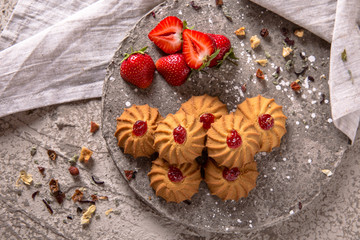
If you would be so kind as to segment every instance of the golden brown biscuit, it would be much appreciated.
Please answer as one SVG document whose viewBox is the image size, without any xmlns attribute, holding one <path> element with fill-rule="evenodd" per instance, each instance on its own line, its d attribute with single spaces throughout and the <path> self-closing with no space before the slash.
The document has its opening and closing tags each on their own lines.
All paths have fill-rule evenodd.
<svg viewBox="0 0 360 240">
<path fill-rule="evenodd" d="M 221 117 L 217 122 L 213 124 L 211 129 L 207 133 L 208 136 L 206 145 L 208 149 L 208 155 L 216 161 L 218 165 L 227 167 L 228 168 L 241 167 L 245 164 L 253 161 L 255 153 L 259 151 L 260 145 L 259 147 L 260 134 L 257 132 L 255 127 L 250 122 L 246 122 L 242 116 L 235 116 L 234 113 Z"/>
<path fill-rule="evenodd" d="M 196 120 L 193 116 L 185 114 L 184 112 L 180 112 L 174 115 L 170 113 L 164 120 L 159 122 L 155 134 L 154 144 L 155 148 L 159 153 L 159 157 L 164 159 L 171 164 L 177 165 L 188 162 L 193 163 L 196 157 L 200 156 L 205 144 L 204 142 L 206 134 L 204 129 L 202 128 L 202 124 Z"/>
<path fill-rule="evenodd" d="M 184 112 L 187 114 L 192 115 L 196 118 L 203 124 L 203 129 L 208 130 L 211 126 L 211 124 L 218 120 L 221 116 L 229 114 L 226 105 L 221 102 L 217 97 L 212 97 L 206 94 L 201 96 L 193 96 L 186 102 L 182 104 L 179 110 Z"/>
<path fill-rule="evenodd" d="M 157 126 L 158 121 L 162 120 L 162 116 L 161 116 L 156 108 L 152 108 L 147 105 L 134 105 L 130 108 L 124 110 L 123 114 L 117 118 L 117 126 L 115 136 L 118 140 L 118 145 L 124 149 L 124 153 L 131 154 L 134 158 L 141 157 L 150 157 L 155 151 L 153 144 L 154 142 L 154 133 Z"/>
<path fill-rule="evenodd" d="M 196 162 L 190 163 L 185 163 L 177 166 L 171 165 L 163 159 L 159 158 L 152 162 L 152 166 L 151 170 L 148 174 L 150 181 L 150 185 L 155 191 L 157 196 L 164 198 L 168 202 L 174 202 L 179 203 L 185 200 L 190 200 L 193 195 L 198 192 L 199 186 L 201 179 L 200 166 Z"/>
<path fill-rule="evenodd" d="M 239 168 L 235 168 L 229 169 L 225 167 L 221 167 L 217 166 L 215 162 L 209 159 L 205 167 L 205 180 L 212 195 L 216 195 L 223 200 L 234 200 L 238 201 L 241 197 L 247 197 L 249 192 L 256 186 L 256 180 L 259 174 L 256 167 L 257 165 L 255 161 L 246 164 Z"/>
<path fill-rule="evenodd" d="M 238 105 L 235 114 L 240 116 L 244 116 L 247 121 L 253 124 L 261 136 L 260 143 L 260 151 L 270 152 L 272 148 L 280 146 L 281 138 L 286 132 L 285 124 L 287 117 L 283 114 L 282 110 L 282 106 L 275 103 L 274 99 L 269 99 L 259 95 L 253 98 L 248 98 L 242 103 Z"/>
</svg>

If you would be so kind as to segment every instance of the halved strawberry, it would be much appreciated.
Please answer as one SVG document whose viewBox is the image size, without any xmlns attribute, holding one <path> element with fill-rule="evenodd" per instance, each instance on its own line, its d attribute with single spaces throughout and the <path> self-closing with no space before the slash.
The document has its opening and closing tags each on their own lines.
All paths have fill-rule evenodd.
<svg viewBox="0 0 360 240">
<path fill-rule="evenodd" d="M 198 69 L 203 66 L 204 67 L 210 60 L 211 56 L 215 51 L 215 42 L 206 34 L 195 30 L 185 29 L 183 32 L 183 53 L 185 57 L 186 62 L 189 67 L 194 69 Z"/>
<path fill-rule="evenodd" d="M 160 21 L 158 25 L 148 34 L 149 39 L 157 46 L 167 54 L 172 54 L 177 52 L 181 50 L 182 40 L 181 36 L 183 29 L 183 25 L 182 21 L 178 18 L 174 16 L 169 16 Z"/>
<path fill-rule="evenodd" d="M 230 41 L 226 36 L 217 34 L 208 34 L 210 33 L 206 34 L 213 39 L 216 45 L 216 49 L 219 49 L 220 51 L 218 55 L 210 62 L 209 67 L 218 66 L 220 66 L 227 57 L 234 59 L 238 59 L 235 56 L 231 47 L 231 45 Z"/>
</svg>

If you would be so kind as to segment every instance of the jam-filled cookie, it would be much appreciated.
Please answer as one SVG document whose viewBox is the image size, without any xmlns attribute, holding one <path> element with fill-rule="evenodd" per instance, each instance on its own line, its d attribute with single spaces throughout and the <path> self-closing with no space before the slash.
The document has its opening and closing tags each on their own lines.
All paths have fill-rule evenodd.
<svg viewBox="0 0 360 240">
<path fill-rule="evenodd" d="M 116 130 L 115 135 L 118 141 L 118 146 L 124 149 L 124 153 L 131 154 L 134 158 L 141 157 L 150 157 L 155 151 L 153 144 L 154 142 L 154 133 L 158 123 L 162 118 L 157 109 L 153 108 L 146 104 L 147 105 L 134 105 L 127 109 L 125 109 L 121 116 L 117 118 L 117 126 Z"/>
<path fill-rule="evenodd" d="M 257 170 L 257 165 L 255 161 L 246 164 L 239 168 L 237 167 L 231 169 L 224 167 L 220 167 L 211 159 L 209 159 L 204 169 L 205 171 L 205 180 L 212 195 L 216 195 L 223 200 L 239 200 L 240 198 L 247 197 L 249 192 L 256 186 L 256 180 L 259 174 Z"/>
<path fill-rule="evenodd" d="M 226 105 L 219 100 L 218 97 L 212 97 L 206 94 L 201 96 L 193 96 L 186 102 L 182 104 L 179 110 L 185 112 L 186 114 L 193 115 L 199 121 L 203 124 L 203 128 L 206 130 L 210 129 L 212 123 L 213 123 L 223 116 L 229 114 Z"/>
<path fill-rule="evenodd" d="M 211 129 L 207 133 L 208 136 L 206 145 L 208 150 L 208 155 L 216 161 L 218 165 L 223 166 L 228 168 L 241 167 L 245 164 L 253 161 L 255 153 L 258 152 L 259 148 L 260 135 L 252 123 L 246 121 L 242 116 L 237 116 L 232 113 L 221 118 L 213 124 Z"/>
<path fill-rule="evenodd" d="M 178 165 L 184 163 L 190 163 L 194 162 L 196 157 L 200 156 L 204 147 L 206 133 L 202 126 L 202 124 L 195 119 L 192 115 L 188 115 L 183 112 L 179 112 L 176 114 L 170 114 L 163 120 L 159 122 L 155 134 L 154 144 L 155 148 L 159 153 L 159 157 L 164 159 L 172 164 Z"/>
<path fill-rule="evenodd" d="M 201 180 L 200 166 L 196 162 L 190 163 L 186 163 L 179 165 L 171 165 L 166 161 L 160 158 L 159 158 L 152 162 L 152 166 L 151 170 L 148 175 L 150 179 L 150 183 L 151 187 L 155 190 L 156 195 L 162 197 L 168 202 L 174 202 L 179 203 L 185 200 L 190 200 L 193 195 L 198 192 L 199 187 Z"/>
<path fill-rule="evenodd" d="M 282 136 L 287 132 L 285 126 L 286 121 L 287 117 L 283 113 L 282 108 L 283 107 L 275 103 L 274 99 L 269 99 L 259 95 L 253 98 L 248 98 L 242 103 L 238 105 L 235 114 L 242 116 L 249 122 L 253 124 L 261 136 L 260 141 L 260 152 L 270 152 L 274 148 L 280 146 Z"/>
</svg>

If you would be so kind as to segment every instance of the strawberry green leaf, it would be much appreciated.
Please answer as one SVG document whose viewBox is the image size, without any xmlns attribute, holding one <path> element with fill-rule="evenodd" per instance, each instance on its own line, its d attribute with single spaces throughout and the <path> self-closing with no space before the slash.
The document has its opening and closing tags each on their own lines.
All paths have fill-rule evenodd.
<svg viewBox="0 0 360 240">
<path fill-rule="evenodd" d="M 224 56 L 222 60 L 218 61 L 218 64 L 215 66 L 220 67 L 222 65 L 225 60 L 226 59 L 233 63 L 233 64 L 237 65 L 237 63 L 233 61 L 230 60 L 230 58 L 236 60 L 238 59 L 235 55 L 233 51 L 233 48 L 231 48 Z"/>
<path fill-rule="evenodd" d="M 219 54 L 220 50 L 221 49 L 217 49 L 211 56 L 206 58 L 205 60 L 204 58 L 204 62 L 203 64 L 198 70 L 200 71 L 205 68 L 209 66 L 211 61 Z"/>
<path fill-rule="evenodd" d="M 148 47 L 148 46 L 145 47 L 137 51 L 133 51 L 132 46 L 131 48 L 131 52 L 130 54 L 126 53 L 125 52 L 124 57 L 120 63 L 121 63 L 131 56 L 132 55 L 136 53 L 145 54 L 145 52 Z"/>
<path fill-rule="evenodd" d="M 192 30 L 195 26 L 189 27 L 188 26 L 187 22 L 185 19 L 183 22 L 183 30 L 188 29 Z"/>
</svg>

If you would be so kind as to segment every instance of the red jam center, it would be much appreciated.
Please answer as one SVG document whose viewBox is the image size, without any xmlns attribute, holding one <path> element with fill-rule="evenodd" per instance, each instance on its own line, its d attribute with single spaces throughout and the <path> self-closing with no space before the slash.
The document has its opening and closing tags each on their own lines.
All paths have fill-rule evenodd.
<svg viewBox="0 0 360 240">
<path fill-rule="evenodd" d="M 270 130 L 274 125 L 274 119 L 271 115 L 267 114 L 262 114 L 264 115 L 259 116 L 258 120 L 259 124 L 260 127 L 264 130 Z"/>
<path fill-rule="evenodd" d="M 181 170 L 173 166 L 170 166 L 168 172 L 168 179 L 169 177 L 170 181 L 175 182 L 179 182 L 183 180 L 185 178 L 182 173 Z"/>
<path fill-rule="evenodd" d="M 137 120 L 133 126 L 133 131 L 132 131 L 135 136 L 143 136 L 147 131 L 147 122 L 145 121 L 138 120 L 138 122 Z"/>
<path fill-rule="evenodd" d="M 240 136 L 236 130 L 232 130 L 228 136 L 227 137 L 227 144 L 229 148 L 236 148 L 241 146 L 242 142 L 241 136 Z"/>
<path fill-rule="evenodd" d="M 173 134 L 175 142 L 179 144 L 183 144 L 185 142 L 187 134 L 186 131 L 187 130 L 180 125 L 173 130 Z"/>
<path fill-rule="evenodd" d="M 240 174 L 240 172 L 238 168 L 234 168 L 230 169 L 226 168 L 223 171 L 223 178 L 227 180 L 228 181 L 235 181 Z"/>
<path fill-rule="evenodd" d="M 205 129 L 209 129 L 210 128 L 212 123 L 214 123 L 215 119 L 214 115 L 210 113 L 205 113 L 200 116 L 200 122 L 204 123 L 203 124 L 203 128 Z"/>
</svg>

